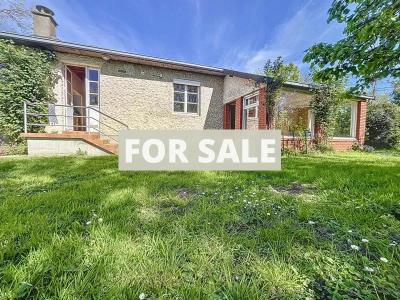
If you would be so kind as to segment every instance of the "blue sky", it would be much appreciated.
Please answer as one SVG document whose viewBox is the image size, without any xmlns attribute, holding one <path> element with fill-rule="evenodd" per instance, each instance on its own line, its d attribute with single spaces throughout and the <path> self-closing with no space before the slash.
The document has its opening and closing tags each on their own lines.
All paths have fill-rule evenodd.
<svg viewBox="0 0 400 300">
<path fill-rule="evenodd" d="M 259 72 L 268 58 L 273 59 L 282 55 L 286 63 L 293 62 L 299 66 L 303 74 L 307 74 L 310 67 L 302 62 L 304 51 L 317 42 L 333 42 L 341 38 L 343 25 L 335 23 L 327 24 L 327 13 L 332 0 L 180 0 L 39 0 L 26 0 L 26 5 L 32 7 L 38 3 L 53 9 L 58 25 L 58 36 L 61 40 L 106 48 L 206 65 L 250 72 Z M 378 91 L 385 92 L 390 85 L 388 81 L 382 81 L 378 86 Z"/>
<path fill-rule="evenodd" d="M 92 1 L 64 0 L 41 0 L 40 3 L 54 10 L 58 24 L 58 37 L 62 40 L 127 51 L 135 53 L 251 72 L 259 71 L 268 58 L 275 59 L 279 54 L 288 62 L 295 62 L 300 66 L 303 72 L 307 72 L 308 67 L 302 63 L 303 52 L 317 41 L 336 41 L 341 35 L 341 27 L 337 24 L 326 24 L 327 12 L 331 1 L 311 0 L 292 0 L 288 1 L 268 0 L 228 0 L 155 0 L 115 1 L 105 0 Z M 29 5 L 38 4 L 38 1 L 30 0 Z"/>
</svg>

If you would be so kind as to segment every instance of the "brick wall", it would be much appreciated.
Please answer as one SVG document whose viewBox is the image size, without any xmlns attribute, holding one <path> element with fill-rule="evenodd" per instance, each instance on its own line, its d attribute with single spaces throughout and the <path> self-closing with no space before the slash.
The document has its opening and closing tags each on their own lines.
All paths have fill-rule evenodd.
<svg viewBox="0 0 400 300">
<path fill-rule="evenodd" d="M 263 87 L 259 89 L 259 100 L 258 115 L 258 119 L 259 123 L 258 125 L 258 129 L 265 129 L 267 128 L 267 124 L 266 99 L 266 91 L 265 87 Z"/>
<path fill-rule="evenodd" d="M 235 129 L 242 129 L 242 113 L 243 99 L 242 97 L 235 100 Z"/>
<path fill-rule="evenodd" d="M 356 138 L 360 144 L 364 144 L 365 138 L 366 122 L 367 106 L 367 102 L 365 101 L 359 101 L 357 105 L 357 111 L 356 130 Z"/>
<path fill-rule="evenodd" d="M 230 129 L 231 127 L 231 106 L 229 104 L 225 104 L 224 107 L 224 115 L 223 128 L 226 129 Z"/>
</svg>

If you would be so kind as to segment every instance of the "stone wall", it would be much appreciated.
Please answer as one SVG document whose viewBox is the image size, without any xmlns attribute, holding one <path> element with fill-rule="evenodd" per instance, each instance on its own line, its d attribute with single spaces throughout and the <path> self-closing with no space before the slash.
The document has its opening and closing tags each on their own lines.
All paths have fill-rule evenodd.
<svg viewBox="0 0 400 300">
<path fill-rule="evenodd" d="M 57 103 L 64 104 L 63 76 L 62 72 L 64 64 L 87 66 L 95 67 L 100 69 L 100 110 L 127 124 L 130 128 L 141 129 L 223 129 L 223 93 L 224 77 L 196 73 L 115 61 L 110 61 L 82 56 L 58 53 L 58 66 L 60 78 L 55 88 Z M 200 82 L 200 110 L 199 115 L 190 115 L 174 113 L 172 108 L 174 95 L 173 84 L 173 79 L 180 79 Z M 103 121 L 114 127 L 119 125 L 106 117 Z"/>
</svg>

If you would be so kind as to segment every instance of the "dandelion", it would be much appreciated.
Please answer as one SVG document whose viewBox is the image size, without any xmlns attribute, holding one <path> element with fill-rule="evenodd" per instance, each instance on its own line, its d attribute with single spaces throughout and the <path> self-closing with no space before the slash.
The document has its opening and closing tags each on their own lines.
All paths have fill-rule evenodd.
<svg viewBox="0 0 400 300">
<path fill-rule="evenodd" d="M 360 247 L 356 245 L 352 244 L 350 247 L 351 247 L 351 249 L 359 251 L 357 250 L 360 250 Z"/>
<path fill-rule="evenodd" d="M 371 273 L 375 272 L 374 271 L 374 269 L 370 267 L 365 266 L 364 269 L 364 271 Z"/>
<path fill-rule="evenodd" d="M 363 243 L 369 243 L 369 240 L 364 238 L 361 240 Z"/>
<path fill-rule="evenodd" d="M 380 260 L 385 263 L 388 263 L 388 259 L 384 258 L 385 257 L 380 257 Z"/>
<path fill-rule="evenodd" d="M 103 221 L 103 218 L 99 218 L 98 221 L 100 223 L 104 222 Z"/>
<path fill-rule="evenodd" d="M 310 225 L 314 225 L 315 223 L 316 222 L 309 220 L 311 221 L 308 221 L 309 226 Z"/>
<path fill-rule="evenodd" d="M 86 225 L 90 225 L 92 222 L 91 221 L 87 221 L 86 224 Z"/>
<path fill-rule="evenodd" d="M 139 300 L 143 300 L 146 299 L 146 294 L 142 293 L 139 295 Z"/>
</svg>

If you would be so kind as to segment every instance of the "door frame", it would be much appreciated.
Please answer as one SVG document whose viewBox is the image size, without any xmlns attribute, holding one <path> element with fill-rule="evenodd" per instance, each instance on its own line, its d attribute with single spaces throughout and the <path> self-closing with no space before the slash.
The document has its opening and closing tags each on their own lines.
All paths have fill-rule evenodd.
<svg viewBox="0 0 400 300">
<path fill-rule="evenodd" d="M 86 127 L 86 131 L 90 132 L 91 126 L 91 122 L 95 124 L 96 121 L 89 118 L 91 112 L 98 117 L 97 125 L 99 132 L 100 130 L 100 114 L 94 110 L 90 110 L 92 107 L 100 111 L 100 68 L 96 67 L 89 66 L 85 66 L 85 97 L 86 115 L 88 116 L 87 121 Z M 89 71 L 91 70 L 95 70 L 98 74 L 98 78 L 97 82 L 98 86 L 97 97 L 97 105 L 91 105 L 90 102 L 90 88 Z"/>
<path fill-rule="evenodd" d="M 64 131 L 67 131 L 72 130 L 72 132 L 74 128 L 73 125 L 73 114 L 72 112 L 72 116 L 68 116 L 68 110 L 69 106 L 73 106 L 73 87 L 72 78 L 72 73 L 68 66 L 69 65 L 65 65 L 64 70 L 64 82 L 65 80 L 64 89 L 65 93 L 63 94 L 65 95 L 64 100 L 64 105 L 65 105 L 63 110 L 64 112 Z M 71 102 L 69 105 L 68 101 L 68 97 L 69 93 L 71 96 Z M 69 125 L 68 118 L 72 118 L 72 122 L 71 126 Z M 71 80 L 69 83 L 68 78 L 68 73 L 70 73 L 71 75 Z M 68 84 L 70 84 L 71 88 L 71 93 L 68 92 Z"/>
<path fill-rule="evenodd" d="M 97 66 L 92 66 L 73 63 L 63 62 L 64 70 L 64 106 L 65 104 L 64 111 L 65 118 L 64 125 L 64 130 L 68 129 L 67 122 L 68 117 L 66 112 L 68 104 L 68 91 L 67 72 L 71 72 L 71 91 L 73 91 L 72 72 L 68 67 L 75 67 L 84 68 L 85 76 L 84 80 L 85 88 L 85 95 L 82 95 L 85 97 L 84 101 L 86 108 L 85 107 L 86 116 L 89 116 L 89 111 L 91 107 L 95 108 L 100 111 L 100 89 L 101 91 L 100 82 L 100 68 Z M 98 105 L 90 105 L 89 78 L 89 70 L 96 70 L 98 73 Z M 90 120 L 88 117 L 86 120 L 86 127 L 85 131 L 90 132 Z M 98 124 L 99 130 L 100 128 L 100 124 Z M 72 108 L 73 106 L 73 99 L 72 100 Z M 72 128 L 73 130 L 73 123 Z"/>
</svg>

